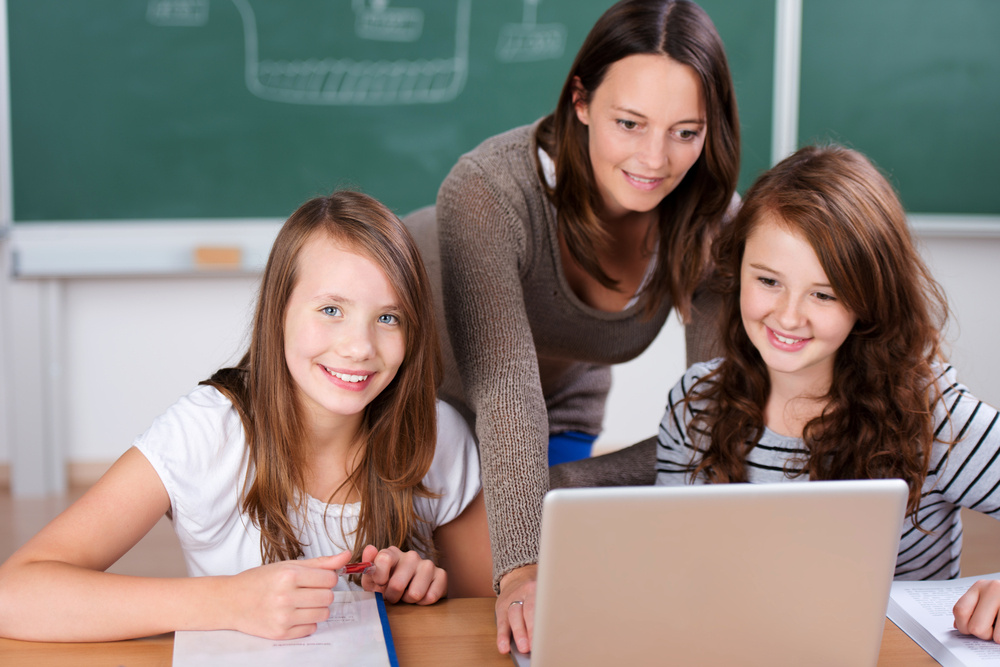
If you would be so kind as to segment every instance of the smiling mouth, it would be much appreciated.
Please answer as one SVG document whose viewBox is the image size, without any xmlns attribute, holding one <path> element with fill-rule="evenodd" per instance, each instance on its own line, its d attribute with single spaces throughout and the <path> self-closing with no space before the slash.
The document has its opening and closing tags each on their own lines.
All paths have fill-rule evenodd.
<svg viewBox="0 0 1000 667">
<path fill-rule="evenodd" d="M 323 368 L 331 375 L 345 382 L 354 383 L 362 382 L 368 379 L 371 375 L 357 375 L 340 373 L 332 370 L 324 366 Z"/>
<path fill-rule="evenodd" d="M 651 184 L 659 182 L 663 180 L 663 178 L 648 178 L 639 176 L 630 172 L 625 171 L 628 177 L 640 183 L 647 184 Z"/>
<path fill-rule="evenodd" d="M 772 330 L 772 333 L 778 341 L 787 345 L 793 345 L 801 342 L 807 340 L 806 338 L 792 338 L 783 336 Z"/>
</svg>

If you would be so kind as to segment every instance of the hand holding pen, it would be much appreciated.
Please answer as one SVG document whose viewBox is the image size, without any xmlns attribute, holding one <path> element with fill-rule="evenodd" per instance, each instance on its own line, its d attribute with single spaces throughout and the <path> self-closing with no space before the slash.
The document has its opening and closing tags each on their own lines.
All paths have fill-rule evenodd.
<svg viewBox="0 0 1000 667">
<path fill-rule="evenodd" d="M 447 574 L 432 561 L 424 558 L 417 551 L 404 551 L 394 546 L 380 550 L 369 544 L 363 551 L 363 563 L 358 564 L 370 563 L 374 566 L 364 568 L 361 584 L 364 590 L 382 593 L 385 600 L 391 603 L 402 602 L 425 605 L 433 603 L 445 596 L 447 592 Z"/>
<path fill-rule="evenodd" d="M 350 563 L 336 570 L 335 571 L 339 577 L 354 575 L 362 575 L 372 573 L 375 569 L 373 561 L 361 561 L 359 562 Z"/>
<path fill-rule="evenodd" d="M 218 578 L 219 584 L 225 588 L 211 598 L 219 604 L 224 624 L 219 626 L 270 639 L 291 639 L 307 636 L 316 630 L 318 624 L 328 619 L 330 605 L 334 600 L 333 588 L 337 586 L 341 570 L 348 567 L 352 552 L 345 551 L 339 554 L 314 558 L 278 561 L 249 569 L 233 576 Z"/>
</svg>

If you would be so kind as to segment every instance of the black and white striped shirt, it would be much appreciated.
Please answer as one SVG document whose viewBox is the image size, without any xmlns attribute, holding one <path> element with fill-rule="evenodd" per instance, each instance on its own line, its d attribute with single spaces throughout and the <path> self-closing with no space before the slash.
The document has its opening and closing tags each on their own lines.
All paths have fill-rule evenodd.
<svg viewBox="0 0 1000 667">
<path fill-rule="evenodd" d="M 918 511 L 919 524 L 931 534 L 917 530 L 908 516 L 903 528 L 895 572 L 896 579 L 943 579 L 959 577 L 962 540 L 960 508 L 965 507 L 1000 518 L 1000 429 L 997 410 L 977 399 L 957 382 L 954 368 L 939 367 L 939 385 L 943 393 L 934 410 L 936 440 L 932 449 L 930 466 Z M 693 365 L 669 393 L 667 410 L 660 425 L 657 452 L 657 485 L 681 485 L 691 483 L 688 468 L 701 454 L 689 438 L 687 428 L 692 415 L 691 409 L 699 410 L 698 402 L 689 407 L 682 400 L 697 380 L 716 368 L 721 360 Z M 785 437 L 766 428 L 763 437 L 750 451 L 747 461 L 748 478 L 752 484 L 808 480 L 806 475 L 788 477 L 800 471 L 808 453 L 801 438 Z M 957 440 L 952 447 L 940 441 Z M 692 483 L 705 483 L 702 478 Z"/>
</svg>

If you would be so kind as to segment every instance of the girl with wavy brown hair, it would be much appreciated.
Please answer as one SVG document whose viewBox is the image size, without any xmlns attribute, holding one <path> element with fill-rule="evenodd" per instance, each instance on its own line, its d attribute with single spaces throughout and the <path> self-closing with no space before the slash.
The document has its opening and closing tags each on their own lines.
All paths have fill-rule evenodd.
<svg viewBox="0 0 1000 667">
<path fill-rule="evenodd" d="M 941 355 L 941 337 L 947 314 L 946 299 L 913 245 L 904 210 L 890 184 L 863 155 L 839 146 L 803 148 L 768 171 L 750 188 L 734 221 L 723 232 L 713 248 L 724 305 L 723 358 L 693 365 L 670 393 L 667 410 L 659 428 L 657 483 L 667 485 L 711 483 L 900 478 L 909 484 L 908 517 L 901 538 L 895 576 L 904 579 L 954 578 L 959 575 L 962 533 L 959 510 L 962 506 L 988 513 L 1000 512 L 1000 467 L 992 465 L 1000 451 L 999 413 L 970 394 Z M 964 633 L 972 611 L 963 618 L 956 609 L 956 623 Z"/>
<path fill-rule="evenodd" d="M 382 593 L 387 601 L 431 604 L 445 595 L 491 595 L 489 544 L 474 440 L 462 417 L 435 397 L 440 362 L 426 275 L 417 248 L 401 222 L 378 201 L 356 192 L 339 192 L 305 202 L 279 230 L 264 272 L 248 351 L 236 368 L 221 369 L 160 416 L 93 488 L 0 566 L 0 636 L 47 641 L 105 641 L 186 629 L 232 629 L 276 639 L 306 636 L 328 617 L 335 589 L 361 588 Z M 172 519 L 191 579 L 124 577 L 103 572 L 146 534 L 165 512 Z M 374 563 L 352 582 L 341 570 L 351 559 Z"/>
</svg>

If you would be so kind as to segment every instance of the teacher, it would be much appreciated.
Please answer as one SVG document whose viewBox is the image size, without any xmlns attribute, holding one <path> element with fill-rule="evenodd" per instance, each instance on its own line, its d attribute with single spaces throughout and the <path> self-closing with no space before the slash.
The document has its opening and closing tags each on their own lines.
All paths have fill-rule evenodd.
<svg viewBox="0 0 1000 667">
<path fill-rule="evenodd" d="M 685 321 L 688 363 L 709 358 L 715 338 L 714 309 L 699 289 L 710 270 L 708 248 L 733 203 L 739 168 L 739 125 L 732 81 L 723 45 L 712 22 L 700 7 L 686 0 L 623 0 L 606 11 L 590 32 L 575 59 L 554 112 L 536 123 L 495 136 L 460 158 L 440 188 L 435 209 L 413 213 L 406 222 L 420 242 L 433 275 L 439 263 L 445 322 L 450 341 L 442 397 L 458 405 L 473 422 L 479 442 L 497 591 L 498 649 L 507 652 L 511 630 L 520 649 L 528 650 L 533 617 L 542 499 L 549 486 L 549 463 L 586 456 L 601 427 L 611 377 L 610 365 L 636 358 L 655 338 L 673 307 Z M 576 456 L 562 453 L 578 442 Z"/>
</svg>

